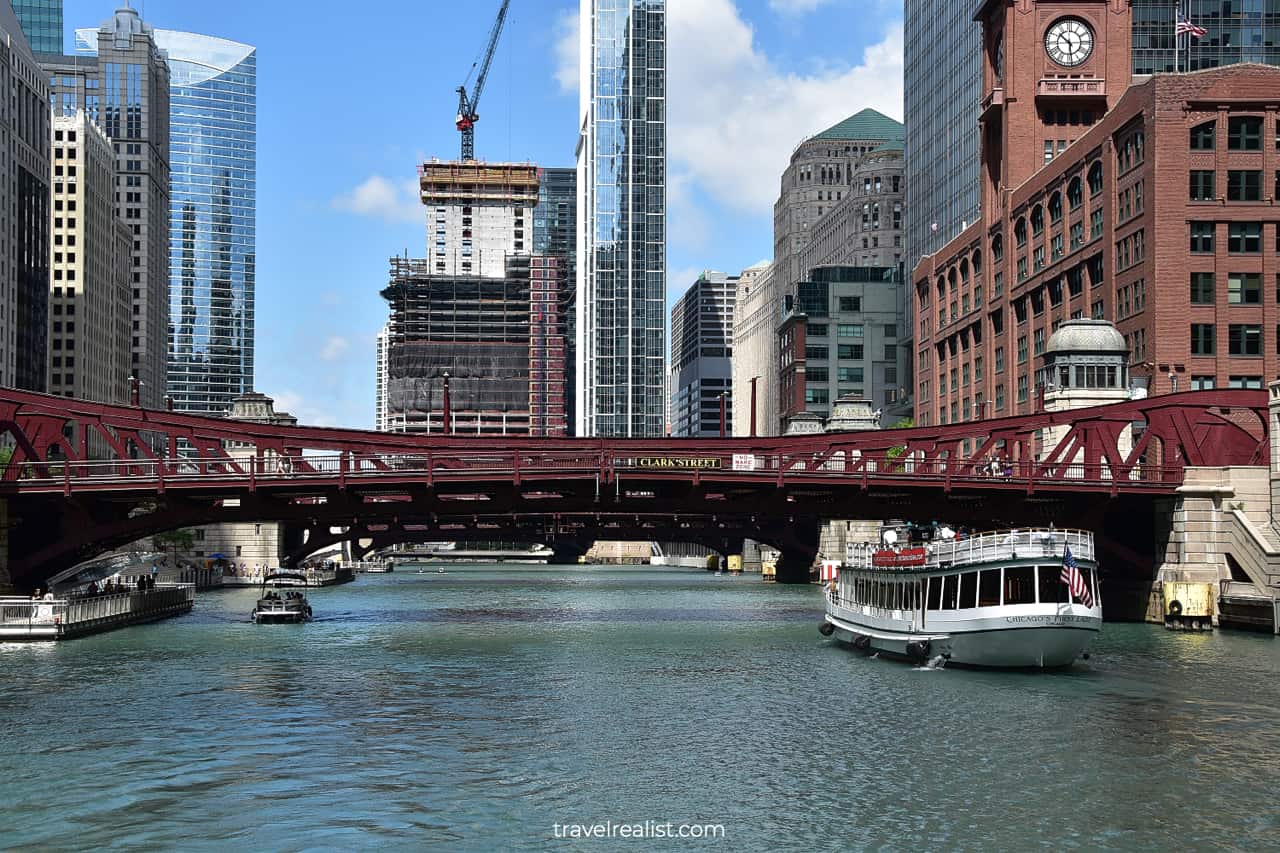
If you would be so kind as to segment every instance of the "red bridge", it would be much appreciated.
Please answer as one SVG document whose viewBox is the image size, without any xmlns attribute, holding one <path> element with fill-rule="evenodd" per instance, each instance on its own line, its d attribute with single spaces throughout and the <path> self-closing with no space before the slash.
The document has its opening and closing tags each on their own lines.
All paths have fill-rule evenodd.
<svg viewBox="0 0 1280 853">
<path fill-rule="evenodd" d="M 314 427 L 287 427 L 98 404 L 0 388 L 0 443 L 14 447 L 0 484 L 9 519 L 9 571 L 13 585 L 27 589 L 72 564 L 161 531 L 209 523 L 278 521 L 287 524 L 293 560 L 343 539 L 358 540 L 370 550 L 412 540 L 499 540 L 550 543 L 564 557 L 583 552 L 597 538 L 699 542 L 731 554 L 749 537 L 781 549 L 780 580 L 806 580 L 821 520 L 832 518 L 944 519 L 985 525 L 1049 523 L 1130 530 L 1182 484 L 1185 467 L 1267 464 L 1267 394 L 1256 391 L 1209 391 L 1170 395 L 1089 409 L 916 429 L 766 438 L 633 440 L 427 437 Z M 1045 428 L 1066 434 L 1053 446 L 1046 446 Z"/>
</svg>

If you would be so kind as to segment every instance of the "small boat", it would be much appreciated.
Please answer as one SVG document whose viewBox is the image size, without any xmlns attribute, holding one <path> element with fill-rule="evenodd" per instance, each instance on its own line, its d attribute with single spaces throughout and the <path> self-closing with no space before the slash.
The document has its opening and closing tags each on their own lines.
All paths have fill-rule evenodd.
<svg viewBox="0 0 1280 853">
<path fill-rule="evenodd" d="M 1090 532 L 1049 528 L 982 533 L 965 539 L 951 538 L 920 545 L 851 548 L 848 562 L 827 585 L 826 615 L 820 632 L 866 652 L 880 652 L 919 664 L 1038 669 L 1067 667 L 1083 654 L 1102 627 L 1102 609 L 1093 536 Z"/>
<path fill-rule="evenodd" d="M 282 595 L 279 591 L 267 591 L 268 584 L 282 581 L 297 582 L 289 585 L 307 586 L 307 577 L 303 574 L 276 572 L 264 577 L 260 596 L 251 615 L 255 624 L 294 624 L 309 621 L 312 617 L 312 609 L 303 593 L 291 590 L 287 591 Z"/>
</svg>

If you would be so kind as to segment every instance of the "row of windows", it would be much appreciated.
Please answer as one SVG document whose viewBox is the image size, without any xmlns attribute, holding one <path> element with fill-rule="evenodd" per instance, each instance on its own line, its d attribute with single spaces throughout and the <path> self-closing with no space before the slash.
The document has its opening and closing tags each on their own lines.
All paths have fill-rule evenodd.
<svg viewBox="0 0 1280 853">
<path fill-rule="evenodd" d="M 1229 305 L 1262 305 L 1262 273 L 1231 272 L 1227 274 L 1227 292 Z M 1216 303 L 1216 274 L 1211 272 L 1191 272 L 1190 277 L 1190 301 L 1192 305 L 1212 305 Z M 1277 300 L 1280 301 L 1280 273 L 1276 279 L 1277 290 Z"/>
<path fill-rule="evenodd" d="M 1263 170 L 1227 170 L 1226 201 L 1262 201 Z M 1216 170 L 1191 170 L 1189 177 L 1189 198 L 1193 201 L 1213 201 L 1218 199 L 1216 187 Z M 1277 191 L 1280 191 L 1280 171 L 1276 171 L 1275 179 Z"/>
<path fill-rule="evenodd" d="M 1232 222 L 1227 224 L 1228 252 L 1232 254 L 1259 254 L 1262 249 L 1263 222 Z M 1192 221 L 1190 227 L 1189 251 L 1194 254 L 1214 253 L 1217 223 L 1210 221 Z M 1276 248 L 1280 253 L 1280 228 L 1277 232 Z"/>
<path fill-rule="evenodd" d="M 871 576 L 844 574 L 838 586 L 839 603 L 849 606 L 867 606 L 884 610 L 913 611 L 920 610 L 941 611 L 1010 605 L 1045 603 L 1063 604 L 1072 601 L 1068 587 L 1062 580 L 1062 565 L 1014 566 L 919 579 L 881 579 Z M 1091 570 L 1083 570 L 1080 575 L 1091 592 L 1097 591 L 1096 578 Z"/>
<path fill-rule="evenodd" d="M 860 324 L 837 324 L 838 336 L 848 338 L 864 338 L 864 326 Z M 807 325 L 807 337 L 827 337 L 829 333 L 829 324 L 823 323 L 819 324 L 811 323 Z M 896 338 L 898 334 L 898 327 L 896 323 L 882 325 L 883 336 L 890 338 Z M 848 299 L 860 299 L 857 297 L 850 297 Z M 846 298 L 841 297 L 842 304 Z"/>
<path fill-rule="evenodd" d="M 1228 324 L 1228 354 L 1234 356 L 1262 356 L 1264 344 L 1263 326 L 1256 324 Z M 1216 352 L 1216 324 L 1192 323 L 1190 327 L 1190 353 L 1195 356 L 1213 356 Z"/>
<path fill-rule="evenodd" d="M 1263 127 L 1263 118 L 1255 116 L 1229 117 L 1227 137 L 1229 151 L 1262 151 Z M 1217 143 L 1217 120 L 1199 124 L 1191 129 L 1189 144 L 1192 151 L 1214 151 Z M 1276 124 L 1275 148 L 1280 149 L 1280 120 Z"/>
<path fill-rule="evenodd" d="M 837 357 L 842 360 L 863 360 L 865 349 L 863 345 L 837 345 Z M 815 345 L 807 344 L 805 352 L 806 361 L 823 360 L 828 360 L 830 356 L 830 347 L 823 345 Z M 897 344 L 885 344 L 883 349 L 885 361 L 896 361 L 897 355 Z M 790 360 L 784 359 L 783 367 L 789 364 Z"/>
</svg>

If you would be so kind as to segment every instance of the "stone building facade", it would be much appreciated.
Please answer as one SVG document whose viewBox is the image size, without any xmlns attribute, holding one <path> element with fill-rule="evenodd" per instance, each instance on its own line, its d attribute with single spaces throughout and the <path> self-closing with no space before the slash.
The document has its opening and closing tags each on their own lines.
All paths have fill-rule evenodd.
<svg viewBox="0 0 1280 853">
<path fill-rule="evenodd" d="M 110 138 L 81 110 L 70 116 L 57 116 L 53 119 L 52 142 L 54 216 L 52 232 L 50 299 L 50 346 L 48 386 L 50 393 L 98 402 L 122 404 L 129 401 L 131 302 L 132 234 L 116 214 L 116 161 Z"/>
<path fill-rule="evenodd" d="M 781 179 L 779 197 L 774 209 L 774 262 L 744 272 L 738 288 L 734 338 L 733 397 L 749 408 L 754 378 L 758 435 L 779 435 L 786 427 L 782 414 L 790 409 L 781 392 L 783 351 L 778 343 L 788 298 L 795 299 L 798 286 L 819 266 L 895 267 L 902 262 L 904 173 L 902 124 L 869 108 L 800 143 Z M 746 435 L 750 429 L 750 417 L 737 420 L 734 434 Z M 896 291 L 898 302 L 903 303 L 900 287 Z M 903 322 L 904 341 L 910 330 Z"/>
<path fill-rule="evenodd" d="M 750 436 L 753 428 L 758 435 L 780 435 L 778 415 L 778 336 L 774 332 L 780 319 L 781 293 L 781 277 L 770 262 L 764 261 L 743 271 L 737 282 L 733 325 L 732 394 L 739 402 L 738 408 L 739 416 L 733 423 L 733 436 Z"/>
<path fill-rule="evenodd" d="M 1063 321 L 1084 317 L 1114 321 L 1129 348 L 1129 371 L 1157 393 L 1204 388 L 1262 388 L 1279 367 L 1280 308 L 1273 296 L 1279 288 L 1280 217 L 1273 202 L 1280 193 L 1280 68 L 1245 65 L 1130 80 L 1130 27 L 1128 3 L 1038 2 L 1025 15 L 1020 4 L 991 1 L 980 6 L 984 27 L 984 97 L 982 105 L 982 217 L 936 254 L 924 258 L 914 271 L 916 423 L 926 425 L 1031 412 L 1038 404 L 1035 374 L 1049 338 Z M 1047 49 L 1063 26 L 1090 34 L 1057 62 Z"/>
<path fill-rule="evenodd" d="M 279 567 L 284 554 L 284 525 L 276 522 L 234 523 L 210 525 L 194 529 L 195 541 L 189 558 L 198 563 L 213 559 L 215 555 L 221 555 L 241 573 L 252 571 L 255 566 Z M 297 426 L 297 419 L 288 413 L 275 411 L 273 398 L 261 393 L 250 392 L 234 398 L 229 418 L 235 420 L 284 426 Z M 228 441 L 226 448 L 231 457 L 238 460 L 246 460 L 255 455 L 254 445 Z M 267 456 L 263 461 L 271 465 L 271 459 Z"/>
</svg>

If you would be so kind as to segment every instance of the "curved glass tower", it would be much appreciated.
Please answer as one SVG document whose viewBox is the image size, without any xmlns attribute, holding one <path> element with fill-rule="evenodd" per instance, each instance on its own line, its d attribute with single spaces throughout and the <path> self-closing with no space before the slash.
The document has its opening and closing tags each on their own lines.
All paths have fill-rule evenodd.
<svg viewBox="0 0 1280 853">
<path fill-rule="evenodd" d="M 168 53 L 171 76 L 171 221 L 169 356 L 168 388 L 176 410 L 226 416 L 234 398 L 253 389 L 256 234 L 256 48 L 205 35 L 156 29 L 156 43 Z"/>
</svg>

